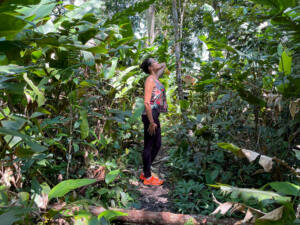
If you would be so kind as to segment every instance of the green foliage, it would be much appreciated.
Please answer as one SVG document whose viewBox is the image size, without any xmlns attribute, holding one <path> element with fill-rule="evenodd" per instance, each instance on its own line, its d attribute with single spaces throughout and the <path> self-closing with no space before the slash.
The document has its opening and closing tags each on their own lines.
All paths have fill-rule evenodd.
<svg viewBox="0 0 300 225">
<path fill-rule="evenodd" d="M 289 195 L 296 196 L 296 197 L 300 195 L 300 186 L 289 182 L 272 182 L 265 185 L 264 188 L 268 186 L 269 186 L 277 192 L 280 193 L 287 195 Z"/>
<path fill-rule="evenodd" d="M 91 184 L 96 182 L 96 179 L 74 179 L 76 180 L 71 179 L 71 180 L 62 181 L 54 187 L 53 187 L 49 193 L 48 198 L 50 200 L 53 198 L 60 197 L 64 196 L 64 195 L 73 190 L 83 186 Z"/>
<path fill-rule="evenodd" d="M 255 199 L 260 202 L 266 200 L 273 200 L 276 202 L 283 204 L 291 201 L 291 198 L 282 196 L 274 192 L 257 190 L 257 189 L 237 188 L 232 186 L 221 184 L 218 184 L 214 185 L 209 185 L 216 188 L 220 188 L 221 192 L 226 195 L 226 194 L 230 194 L 231 198 L 236 199 L 240 199 L 246 202 L 252 198 Z"/>
</svg>

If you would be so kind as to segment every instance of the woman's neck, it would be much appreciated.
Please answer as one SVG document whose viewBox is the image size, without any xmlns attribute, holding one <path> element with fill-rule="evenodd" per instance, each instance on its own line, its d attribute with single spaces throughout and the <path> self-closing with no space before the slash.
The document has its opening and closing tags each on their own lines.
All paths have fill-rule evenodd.
<svg viewBox="0 0 300 225">
<path fill-rule="evenodd" d="M 158 81 L 159 77 L 156 73 L 152 72 L 151 74 L 150 72 L 150 76 L 152 76 L 156 79 L 157 79 Z"/>
</svg>

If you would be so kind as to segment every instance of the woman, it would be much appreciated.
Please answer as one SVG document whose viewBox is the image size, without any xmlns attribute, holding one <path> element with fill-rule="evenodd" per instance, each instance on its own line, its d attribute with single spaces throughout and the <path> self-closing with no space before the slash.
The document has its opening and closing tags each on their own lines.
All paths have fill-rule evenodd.
<svg viewBox="0 0 300 225">
<path fill-rule="evenodd" d="M 145 109 L 142 116 L 142 120 L 144 124 L 144 148 L 142 157 L 143 159 L 143 173 L 141 173 L 140 178 L 144 183 L 146 185 L 161 185 L 164 181 L 156 177 L 151 175 L 151 166 L 161 146 L 161 129 L 159 119 L 159 115 L 163 112 L 167 112 L 166 92 L 164 86 L 160 83 L 158 79 L 163 73 L 166 67 L 165 63 L 160 64 L 152 58 L 147 58 L 149 59 L 144 60 L 140 67 L 145 73 L 149 74 L 145 82 L 144 101 Z"/>
</svg>

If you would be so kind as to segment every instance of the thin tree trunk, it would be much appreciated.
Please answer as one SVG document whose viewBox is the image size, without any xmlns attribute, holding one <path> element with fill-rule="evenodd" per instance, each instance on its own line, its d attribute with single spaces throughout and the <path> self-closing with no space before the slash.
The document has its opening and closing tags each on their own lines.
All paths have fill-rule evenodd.
<svg viewBox="0 0 300 225">
<path fill-rule="evenodd" d="M 182 100 L 183 98 L 182 84 L 181 75 L 181 64 L 180 55 L 181 53 L 179 35 L 179 25 L 177 9 L 177 0 L 173 0 L 172 8 L 173 16 L 174 31 L 175 37 L 175 47 L 176 65 L 176 72 L 177 78 L 178 92 L 179 100 Z"/>
<path fill-rule="evenodd" d="M 183 22 L 185 10 L 187 2 L 187 0 L 184 0 L 184 2 L 181 8 L 181 0 L 179 0 L 180 16 L 180 23 L 179 27 L 180 33 L 180 40 L 182 40 L 183 36 Z"/>
<path fill-rule="evenodd" d="M 153 45 L 153 43 L 155 39 L 155 7 L 153 3 L 149 8 L 148 11 L 148 24 L 147 22 L 148 28 L 148 38 L 150 46 L 152 43 Z"/>
</svg>

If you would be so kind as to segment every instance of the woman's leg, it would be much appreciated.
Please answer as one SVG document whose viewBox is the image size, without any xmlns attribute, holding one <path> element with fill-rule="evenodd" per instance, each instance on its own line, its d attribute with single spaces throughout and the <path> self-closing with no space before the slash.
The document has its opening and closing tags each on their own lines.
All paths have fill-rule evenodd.
<svg viewBox="0 0 300 225">
<path fill-rule="evenodd" d="M 152 159 L 151 155 L 154 143 L 154 136 L 151 136 L 148 131 L 148 130 L 150 123 L 147 117 L 147 115 L 142 115 L 142 120 L 144 124 L 144 148 L 142 156 L 143 162 L 143 166 L 144 176 L 147 178 L 151 176 L 151 159 Z"/>
<path fill-rule="evenodd" d="M 160 149 L 161 145 L 161 128 L 159 118 L 159 113 L 156 118 L 155 124 L 156 123 L 158 125 L 156 131 L 154 139 L 154 142 L 151 154 L 151 164 L 152 164 Z"/>
</svg>

